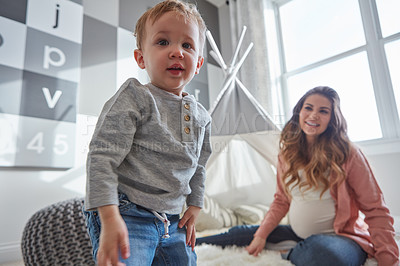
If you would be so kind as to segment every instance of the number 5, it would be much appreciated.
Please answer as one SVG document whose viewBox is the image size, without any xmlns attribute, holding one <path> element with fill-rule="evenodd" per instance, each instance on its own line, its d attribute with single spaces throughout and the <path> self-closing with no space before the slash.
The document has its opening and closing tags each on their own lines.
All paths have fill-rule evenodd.
<svg viewBox="0 0 400 266">
<path fill-rule="evenodd" d="M 67 153 L 68 149 L 69 149 L 67 141 L 65 140 L 67 137 L 67 135 L 61 134 L 57 134 L 55 140 L 53 150 L 54 153 L 58 155 L 62 155 L 66 153 Z"/>
</svg>

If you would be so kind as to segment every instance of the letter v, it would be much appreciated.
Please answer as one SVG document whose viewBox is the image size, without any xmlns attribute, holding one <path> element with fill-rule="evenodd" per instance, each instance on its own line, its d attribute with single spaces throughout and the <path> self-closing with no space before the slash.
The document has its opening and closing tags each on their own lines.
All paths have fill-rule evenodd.
<svg viewBox="0 0 400 266">
<path fill-rule="evenodd" d="M 43 87 L 42 90 L 44 94 L 45 98 L 49 108 L 52 109 L 54 108 L 57 103 L 59 99 L 62 94 L 62 91 L 58 90 L 55 93 L 53 97 L 51 97 L 49 89 L 45 87 Z"/>
</svg>

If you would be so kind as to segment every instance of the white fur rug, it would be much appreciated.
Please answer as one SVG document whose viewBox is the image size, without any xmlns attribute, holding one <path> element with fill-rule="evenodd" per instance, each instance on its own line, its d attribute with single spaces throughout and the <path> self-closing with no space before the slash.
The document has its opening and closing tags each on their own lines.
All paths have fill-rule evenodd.
<svg viewBox="0 0 400 266">
<path fill-rule="evenodd" d="M 223 249 L 219 246 L 203 244 L 195 247 L 195 249 L 197 256 L 197 264 L 200 266 L 270 266 L 278 266 L 293 265 L 289 261 L 282 259 L 279 251 L 265 250 L 256 257 L 248 254 L 245 249 L 234 246 Z M 363 266 L 378 266 L 376 260 L 369 258 Z M 399 248 L 400 246 L 400 233 L 397 229 L 395 239 L 395 240 Z"/>
<path fill-rule="evenodd" d="M 270 266 L 280 266 L 293 265 L 288 261 L 282 259 L 279 252 L 275 251 L 266 250 L 260 253 L 257 257 L 249 255 L 244 248 L 232 247 L 227 247 L 223 250 L 221 247 L 212 245 L 203 244 L 195 248 L 197 256 L 197 264 L 200 266 L 245 266 L 249 265 Z"/>
<path fill-rule="evenodd" d="M 220 247 L 212 245 L 203 244 L 195 248 L 197 256 L 197 264 L 200 266 L 280 266 L 293 265 L 289 261 L 282 259 L 280 253 L 277 251 L 266 250 L 262 252 L 256 257 L 249 255 L 244 248 L 232 247 L 226 247 L 224 250 Z M 376 266 L 378 265 L 375 259 L 368 259 L 364 266 Z"/>
</svg>

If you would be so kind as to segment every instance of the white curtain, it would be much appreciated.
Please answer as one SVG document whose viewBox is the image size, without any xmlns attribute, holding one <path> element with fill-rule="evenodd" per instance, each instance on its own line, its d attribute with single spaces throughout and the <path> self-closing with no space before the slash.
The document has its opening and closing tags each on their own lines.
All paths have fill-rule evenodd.
<svg viewBox="0 0 400 266">
<path fill-rule="evenodd" d="M 268 0 L 229 0 L 229 6 L 231 22 L 232 43 L 233 49 L 235 49 L 244 25 L 248 28 L 239 55 L 241 56 L 245 51 L 252 41 L 255 45 L 240 69 L 238 75 L 241 81 L 257 100 L 272 117 L 275 123 L 282 124 L 281 97 L 279 82 L 280 71 L 275 28 L 275 22 L 272 3 Z"/>
</svg>

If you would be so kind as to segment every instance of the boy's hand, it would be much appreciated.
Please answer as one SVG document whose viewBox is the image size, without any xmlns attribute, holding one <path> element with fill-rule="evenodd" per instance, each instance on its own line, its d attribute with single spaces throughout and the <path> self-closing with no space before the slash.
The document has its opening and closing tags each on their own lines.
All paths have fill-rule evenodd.
<svg viewBox="0 0 400 266">
<path fill-rule="evenodd" d="M 114 205 L 109 205 L 100 207 L 99 206 L 99 211 L 101 222 L 101 229 L 99 247 L 97 255 L 97 265 L 101 266 L 106 265 L 116 265 L 120 266 L 125 264 L 119 261 L 119 251 L 123 259 L 126 259 L 130 256 L 129 239 L 128 231 L 125 223 L 121 216 L 120 217 L 118 206 Z"/>
<path fill-rule="evenodd" d="M 186 245 L 188 245 L 192 246 L 192 250 L 194 250 L 195 246 L 196 239 L 195 228 L 195 223 L 200 212 L 201 208 L 196 206 L 189 206 L 187 210 L 185 212 L 178 225 L 180 229 L 181 228 L 186 225 L 187 230 L 186 241 Z"/>
<path fill-rule="evenodd" d="M 245 248 L 250 255 L 258 256 L 258 255 L 264 248 L 266 244 L 266 239 L 264 239 L 260 237 L 256 236 L 256 238 L 255 236 L 250 244 L 250 245 Z"/>
</svg>

